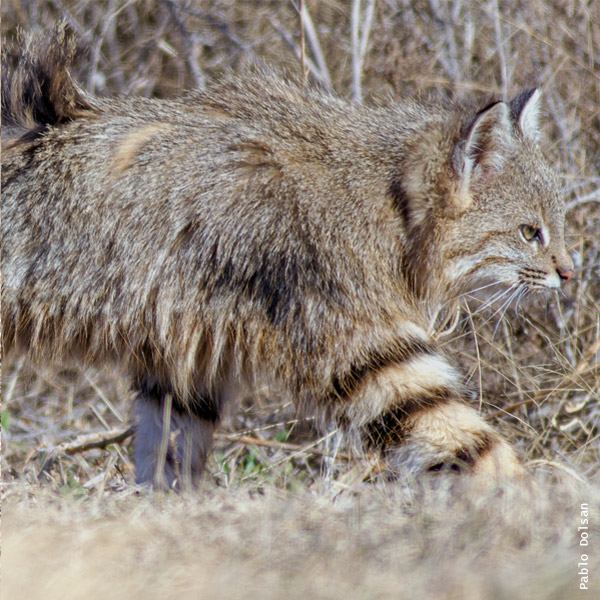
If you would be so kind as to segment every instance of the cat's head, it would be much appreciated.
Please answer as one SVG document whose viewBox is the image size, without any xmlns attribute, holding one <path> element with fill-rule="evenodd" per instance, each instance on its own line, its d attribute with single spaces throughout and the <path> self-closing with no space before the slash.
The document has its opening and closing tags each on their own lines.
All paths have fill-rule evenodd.
<svg viewBox="0 0 600 600">
<path fill-rule="evenodd" d="M 442 185 L 438 182 L 438 189 L 435 210 L 438 217 L 430 221 L 435 258 L 430 257 L 441 280 L 446 295 L 450 296 L 495 283 L 511 288 L 516 294 L 558 288 L 573 276 L 573 262 L 567 251 L 564 240 L 565 206 L 558 177 L 549 166 L 539 147 L 540 90 L 534 89 L 523 93 L 510 102 L 495 102 L 461 123 L 450 146 L 445 148 L 446 160 Z"/>
</svg>

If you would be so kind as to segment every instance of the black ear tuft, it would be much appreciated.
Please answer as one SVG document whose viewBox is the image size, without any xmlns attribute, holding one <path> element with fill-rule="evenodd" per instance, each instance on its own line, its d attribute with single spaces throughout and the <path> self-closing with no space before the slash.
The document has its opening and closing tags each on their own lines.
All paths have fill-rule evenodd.
<svg viewBox="0 0 600 600">
<path fill-rule="evenodd" d="M 461 188 L 464 190 L 468 189 L 469 183 L 476 174 L 482 172 L 501 169 L 507 156 L 511 151 L 514 145 L 513 128 L 510 118 L 509 106 L 503 102 L 496 102 L 491 104 L 478 113 L 469 125 L 467 130 L 456 145 L 453 158 L 454 169 L 461 180 Z"/>
<path fill-rule="evenodd" d="M 539 123 L 540 105 L 541 93 L 539 88 L 533 88 L 520 94 L 510 102 L 510 111 L 512 120 L 517 124 L 524 137 L 533 141 L 539 141 L 540 136 Z"/>
</svg>

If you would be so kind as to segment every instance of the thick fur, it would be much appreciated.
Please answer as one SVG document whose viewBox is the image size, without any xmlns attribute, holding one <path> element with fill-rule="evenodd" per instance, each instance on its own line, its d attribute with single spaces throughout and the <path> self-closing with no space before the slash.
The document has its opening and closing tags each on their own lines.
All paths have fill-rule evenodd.
<svg viewBox="0 0 600 600">
<path fill-rule="evenodd" d="M 25 140 L 38 136 L 50 125 L 57 125 L 81 117 L 92 117 L 93 108 L 72 79 L 68 69 L 77 52 L 77 45 L 75 40 L 63 26 L 59 26 L 44 40 L 20 32 L 14 46 L 3 43 L 2 54 L 2 138 L 16 138 L 21 134 Z"/>
<path fill-rule="evenodd" d="M 456 295 L 490 282 L 525 291 L 556 287 L 573 272 L 563 241 L 564 211 L 556 179 L 537 147 L 537 92 L 526 92 L 510 104 L 495 103 L 483 109 L 429 106 L 408 101 L 386 108 L 360 108 L 330 94 L 285 81 L 281 76 L 258 69 L 243 78 L 228 76 L 208 90 L 171 100 L 87 98 L 68 76 L 74 43 L 62 24 L 46 39 L 28 37 L 22 55 L 4 72 L 2 116 L 14 132 L 4 145 L 2 172 L 3 340 L 6 349 L 21 352 L 38 361 L 76 359 L 92 365 L 117 360 L 130 374 L 138 393 L 136 458 L 139 481 L 154 481 L 166 397 L 172 405 L 170 427 L 182 434 L 166 458 L 165 475 L 170 486 L 186 468 L 194 480 L 202 472 L 212 433 L 228 404 L 240 393 L 263 383 L 344 429 L 359 447 L 381 451 L 393 468 L 420 472 L 449 465 L 488 476 L 511 476 L 521 471 L 510 447 L 465 401 L 460 376 L 430 336 L 431 316 Z M 524 239 L 522 224 L 540 229 L 539 241 Z"/>
</svg>

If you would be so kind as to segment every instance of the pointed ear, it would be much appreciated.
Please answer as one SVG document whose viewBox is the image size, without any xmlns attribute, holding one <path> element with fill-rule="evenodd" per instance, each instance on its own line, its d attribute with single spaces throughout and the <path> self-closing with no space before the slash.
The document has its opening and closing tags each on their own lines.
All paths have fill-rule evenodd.
<svg viewBox="0 0 600 600">
<path fill-rule="evenodd" d="M 510 102 L 510 106 L 511 116 L 523 134 L 524 138 L 538 143 L 540 138 L 539 121 L 541 92 L 537 87 L 520 94 Z"/>
<path fill-rule="evenodd" d="M 479 112 L 463 137 L 456 146 L 454 156 L 454 167 L 461 180 L 463 189 L 468 186 L 472 176 L 477 170 L 500 170 L 514 143 L 509 107 L 503 102 L 496 102 Z"/>
</svg>

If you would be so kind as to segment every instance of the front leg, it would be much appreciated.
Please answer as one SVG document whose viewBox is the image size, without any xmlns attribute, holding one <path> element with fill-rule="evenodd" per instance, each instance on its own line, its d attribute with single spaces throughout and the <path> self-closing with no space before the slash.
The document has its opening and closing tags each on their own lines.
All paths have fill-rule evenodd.
<svg viewBox="0 0 600 600">
<path fill-rule="evenodd" d="M 368 424 L 365 432 L 368 445 L 379 448 L 392 470 L 406 469 L 414 473 L 447 469 L 475 475 L 492 480 L 507 480 L 525 474 L 513 449 L 475 410 L 459 397 L 447 396 L 434 395 L 406 401 L 390 409 Z"/>
<path fill-rule="evenodd" d="M 493 480 L 511 479 L 524 473 L 513 449 L 465 400 L 459 374 L 433 345 L 421 342 L 403 344 L 399 353 L 395 350 L 398 346 L 371 353 L 363 366 L 353 365 L 350 372 L 361 375 L 353 378 L 350 392 L 337 403 L 343 411 L 338 420 L 357 433 L 363 448 L 380 451 L 391 469 L 398 472 L 407 470 L 415 474 L 447 468 Z"/>
</svg>

